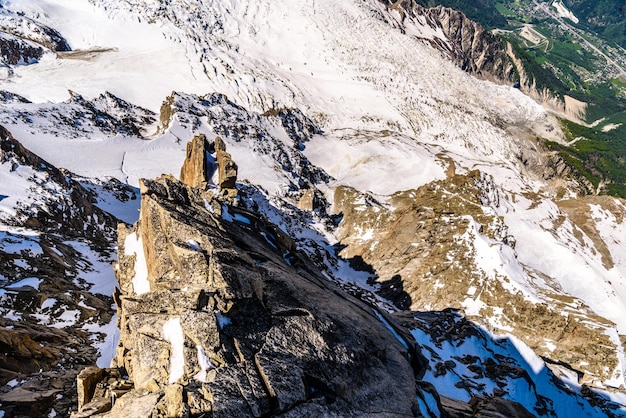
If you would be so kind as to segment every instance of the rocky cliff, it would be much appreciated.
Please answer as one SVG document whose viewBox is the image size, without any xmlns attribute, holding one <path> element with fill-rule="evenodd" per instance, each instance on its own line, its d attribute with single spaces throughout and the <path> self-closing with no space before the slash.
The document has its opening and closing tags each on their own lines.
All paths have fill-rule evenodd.
<svg viewBox="0 0 626 418">
<path fill-rule="evenodd" d="M 478 23 L 467 18 L 463 13 L 456 10 L 440 6 L 429 8 L 424 7 L 412 0 L 404 0 L 396 2 L 384 0 L 379 0 L 387 9 L 394 11 L 400 15 L 399 27 L 404 31 L 411 33 L 411 26 L 416 24 L 427 25 L 438 32 L 438 36 L 422 36 L 426 41 L 446 55 L 462 69 L 475 76 L 493 81 L 514 84 L 516 75 L 516 69 L 506 50 L 506 43 L 501 39 L 485 29 Z"/>
<path fill-rule="evenodd" d="M 534 374 L 510 342 L 494 339 L 454 310 L 390 313 L 344 292 L 320 273 L 318 267 L 296 248 L 295 242 L 263 216 L 240 205 L 247 199 L 233 198 L 233 192 L 224 193 L 210 180 L 216 167 L 205 164 L 220 151 L 225 152 L 222 141 L 199 135 L 190 142 L 180 181 L 169 175 L 141 182 L 141 217 L 132 230 L 121 224 L 118 232 L 119 261 L 114 269 L 120 285 L 114 297 L 118 307 L 120 339 L 111 369 L 87 368 L 78 376 L 79 409 L 72 417 L 289 416 L 380 416 L 529 417 L 534 415 L 513 399 L 519 385 L 530 385 L 525 400 L 541 416 L 574 407 L 586 411 L 590 402 L 569 390 L 549 369 Z M 447 385 L 433 386 L 425 376 L 447 376 Z M 405 309 L 410 307 L 392 291 L 387 296 Z M 547 381 L 561 398 L 545 396 Z M 450 384 L 467 395 L 449 397 Z M 610 409 L 610 401 L 599 397 L 595 403 Z"/>
<path fill-rule="evenodd" d="M 294 243 L 258 214 L 228 205 L 216 198 L 215 190 L 192 187 L 167 175 L 153 181 L 143 180 L 141 218 L 132 231 L 121 226 L 119 233 L 119 262 L 115 268 L 121 290 L 115 297 L 119 312 L 121 336 L 116 363 L 126 371 L 134 388 L 116 401 L 108 416 L 195 416 L 210 412 L 213 416 L 322 415 L 342 416 L 349 415 L 412 416 L 417 409 L 415 379 L 423 365 L 414 344 L 389 330 L 384 314 L 343 293 L 322 277 L 313 265 L 294 250 Z M 81 405 L 82 417 L 97 411 L 97 401 Z M 189 145 L 206 142 L 203 137 Z"/>
<path fill-rule="evenodd" d="M 462 12 L 441 6 L 426 8 L 411 0 L 393 2 L 386 0 L 378 0 L 389 10 L 397 12 L 400 16 L 399 28 L 408 33 L 414 32 L 411 27 L 417 24 L 426 24 L 439 34 L 437 36 L 416 34 L 448 57 L 460 68 L 474 76 L 501 84 L 516 85 L 526 94 L 549 109 L 560 113 L 573 120 L 578 121 L 584 116 L 585 104 L 576 106 L 573 99 L 569 97 L 564 98 L 547 89 L 538 88 L 532 76 L 527 73 L 522 62 L 516 54 L 508 41 L 487 30 L 480 24 L 466 17 Z"/>
</svg>

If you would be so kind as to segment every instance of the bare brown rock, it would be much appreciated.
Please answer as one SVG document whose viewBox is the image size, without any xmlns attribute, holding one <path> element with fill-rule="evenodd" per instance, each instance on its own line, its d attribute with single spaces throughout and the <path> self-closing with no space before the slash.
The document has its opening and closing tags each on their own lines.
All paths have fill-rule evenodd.
<svg viewBox="0 0 626 418">
<path fill-rule="evenodd" d="M 219 183 L 218 185 L 220 189 L 229 190 L 235 190 L 236 188 L 237 172 L 238 168 L 231 156 L 226 150 L 226 145 L 218 136 L 215 140 L 215 149 L 217 162 L 219 170 Z"/>
<path fill-rule="evenodd" d="M 117 363 L 124 366 L 135 386 L 134 390 L 120 397 L 108 416 L 113 416 L 119 405 L 133 398 L 153 404 L 144 408 L 166 416 L 196 415 L 209 412 L 216 416 L 255 416 L 285 413 L 327 413 L 331 415 L 363 415 L 383 410 L 394 416 L 412 416 L 416 406 L 415 371 L 408 357 L 418 358 L 419 354 L 412 343 L 406 341 L 409 351 L 389 331 L 370 307 L 343 293 L 322 277 L 308 260 L 293 252 L 294 244 L 258 215 L 217 202 L 232 219 L 219 218 L 207 208 L 197 191 L 166 175 L 154 181 L 143 181 L 142 215 L 134 231 L 143 239 L 151 291 L 137 296 L 127 282 L 134 277 L 134 261 L 120 248 L 118 271 L 122 293 L 118 297 L 121 333 Z M 130 231 L 121 228 L 120 244 Z M 146 389 L 156 394 L 157 398 L 145 398 Z"/>
<path fill-rule="evenodd" d="M 181 169 L 180 180 L 184 183 L 190 186 L 205 189 L 209 182 L 207 167 L 207 154 L 209 150 L 209 146 L 205 134 L 198 134 L 191 141 L 187 143 L 186 150 L 186 156 Z"/>
<path fill-rule="evenodd" d="M 47 360 L 55 359 L 54 354 L 32 339 L 28 333 L 4 328 L 0 328 L 0 345 L 3 353 L 11 353 L 11 357 L 19 358 L 21 363 L 31 360 Z M 11 367 L 11 369 L 24 372 L 28 370 L 28 367 L 20 367 L 17 363 L 15 368 Z M 7 363 L 1 365 L 7 369 Z M 9 360 L 5 358 L 5 361 Z"/>
<path fill-rule="evenodd" d="M 504 219 L 483 211 L 484 205 L 498 205 L 499 197 L 490 178 L 476 170 L 463 175 L 455 174 L 444 180 L 393 195 L 387 203 L 393 206 L 393 210 L 348 187 L 338 187 L 335 192 L 335 210 L 343 215 L 338 234 L 343 245 L 342 255 L 347 258 L 361 257 L 378 275 L 379 293 L 403 310 L 426 311 L 450 308 L 463 309 L 462 300 L 479 298 L 484 307 L 471 320 L 490 326 L 484 318 L 495 317 L 541 356 L 566 363 L 575 369 L 588 374 L 583 381 L 589 383 L 610 377 L 611 370 L 617 365 L 616 346 L 605 332 L 614 325 L 593 312 L 579 300 L 546 290 L 545 297 L 549 304 L 533 303 L 519 293 L 507 289 L 505 277 L 490 278 L 475 261 L 475 251 L 471 243 L 459 238 L 468 234 L 487 237 L 494 245 L 514 249 L 515 239 L 509 235 Z M 560 202 L 561 206 L 580 229 L 595 240 L 605 262 L 610 266 L 611 255 L 601 241 L 591 222 L 589 204 L 603 205 L 617 217 L 624 216 L 623 210 L 610 205 L 611 197 Z M 361 237 L 364 230 L 371 231 L 366 239 Z"/>
<path fill-rule="evenodd" d="M 202 190 L 206 190 L 210 186 L 219 188 L 223 197 L 230 198 L 236 197 L 237 193 L 236 185 L 238 168 L 232 157 L 226 150 L 226 145 L 220 137 L 216 137 L 213 143 L 209 143 L 204 134 L 199 134 L 192 139 L 187 145 L 185 160 L 181 169 L 180 180 L 187 185 Z M 214 175 L 217 170 L 217 180 L 214 179 Z M 217 181 L 216 185 L 212 182 Z"/>
<path fill-rule="evenodd" d="M 96 385 L 103 379 L 105 371 L 97 367 L 87 367 L 80 372 L 77 377 L 78 405 L 79 412 L 83 410 L 84 405 L 88 403 L 92 400 L 96 389 Z"/>
</svg>

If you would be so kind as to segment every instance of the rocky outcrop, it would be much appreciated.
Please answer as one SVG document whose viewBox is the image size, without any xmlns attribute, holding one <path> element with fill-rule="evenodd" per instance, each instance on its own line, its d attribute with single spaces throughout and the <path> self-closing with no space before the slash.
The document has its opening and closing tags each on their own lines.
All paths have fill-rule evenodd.
<svg viewBox="0 0 626 418">
<path fill-rule="evenodd" d="M 37 125 L 40 132 L 66 138 L 101 138 L 104 133 L 105 136 L 118 134 L 128 136 L 143 137 L 154 120 L 154 113 L 149 110 L 131 104 L 110 93 L 106 92 L 95 98 L 89 100 L 74 92 L 70 91 L 70 100 L 60 103 L 42 105 L 34 105 L 18 95 L 6 92 L 0 93 L 0 124 L 9 125 L 31 125 L 34 119 L 38 121 Z"/>
<path fill-rule="evenodd" d="M 201 134 L 194 137 L 186 146 L 186 156 L 180 174 L 180 180 L 184 183 L 190 186 L 202 189 L 206 189 L 211 180 L 209 173 L 215 170 L 212 165 L 210 172 L 208 166 L 207 155 L 209 152 L 209 146 L 205 135 Z"/>
<path fill-rule="evenodd" d="M 237 176 L 237 166 L 232 157 L 226 150 L 226 146 L 224 142 L 220 137 L 216 137 L 212 143 L 209 143 L 205 135 L 201 134 L 196 136 L 187 144 L 185 160 L 181 169 L 180 180 L 189 186 L 205 190 L 210 187 L 219 188 L 222 197 L 234 198 L 237 194 L 236 186 Z M 215 174 L 217 174 L 217 180 L 215 183 Z"/>
<path fill-rule="evenodd" d="M 0 10 L 0 33 L 8 34 L 42 46 L 51 51 L 70 51 L 71 47 L 65 38 L 57 31 L 39 22 L 19 14 L 15 14 L 5 10 Z"/>
<path fill-rule="evenodd" d="M 13 37 L 9 35 L 0 34 L 0 63 L 7 65 L 28 64 L 38 61 L 42 56 L 44 51 L 41 47 L 18 38 Z"/>
<path fill-rule="evenodd" d="M 220 189 L 226 190 L 230 194 L 236 194 L 237 166 L 232 157 L 226 150 L 226 146 L 222 139 L 218 137 L 215 138 L 214 145 L 219 174 L 219 181 L 218 185 Z"/>
<path fill-rule="evenodd" d="M 447 39 L 446 43 L 440 42 L 437 37 L 432 41 L 437 48 L 447 53 L 458 66 L 469 73 L 484 79 L 510 84 L 515 83 L 516 68 L 506 51 L 506 43 L 501 39 L 483 28 L 480 24 L 469 19 L 462 12 L 439 6 L 434 8 L 419 10 L 419 13 L 426 17 L 431 21 L 437 22 L 437 26 L 441 28 Z"/>
<path fill-rule="evenodd" d="M 93 195 L 80 184 L 72 179 L 63 171 L 55 167 L 28 150 L 8 131 L 0 125 L 0 163 L 11 164 L 16 169 L 21 165 L 43 172 L 46 177 L 63 189 L 63 193 L 59 192 L 56 197 L 58 201 L 44 208 L 18 208 L 14 221 L 18 226 L 23 219 L 23 226 L 36 227 L 39 231 L 57 230 L 61 224 L 71 236 L 80 237 L 96 242 L 105 243 L 109 242 L 112 236 L 110 227 L 117 224 L 117 219 L 97 206 Z M 105 225 L 109 228 L 104 228 L 100 225 Z"/>
<path fill-rule="evenodd" d="M 92 100 L 88 100 L 73 91 L 69 91 L 71 97 L 66 103 L 76 111 L 78 117 L 73 120 L 84 118 L 90 121 L 96 128 L 102 132 L 141 137 L 146 131 L 146 127 L 154 122 L 154 113 L 147 109 L 133 105 L 108 92 L 100 95 L 96 98 Z M 59 115 L 63 122 L 67 122 L 67 115 Z"/>
<path fill-rule="evenodd" d="M 345 294 L 324 279 L 307 259 L 294 252 L 255 215 L 214 200 L 206 193 L 166 176 L 153 181 L 143 181 L 141 218 L 134 230 L 120 229 L 117 273 L 121 291 L 116 297 L 120 318 L 121 337 L 116 361 L 127 373 L 135 388 L 116 402 L 108 416 L 118 416 L 121 410 L 128 416 L 188 416 L 210 412 L 215 416 L 259 416 L 271 414 L 294 416 L 329 414 L 333 416 L 373 414 L 411 416 L 417 411 L 415 377 L 420 371 L 420 356 L 408 338 L 394 336 L 372 308 Z M 137 409 L 128 409 L 131 402 Z"/>
<path fill-rule="evenodd" d="M 204 187 L 206 166 L 197 155 L 206 153 L 209 145 L 203 136 L 194 137 L 181 176 L 202 187 L 193 187 L 170 176 L 142 181 L 141 217 L 132 230 L 121 224 L 119 231 L 119 260 L 115 270 L 120 286 L 115 298 L 119 313 L 120 339 L 113 369 L 88 368 L 78 376 L 79 410 L 73 416 L 131 417 L 244 416 L 437 416 L 445 412 L 457 417 L 482 416 L 531 416 L 523 406 L 504 398 L 494 399 L 476 396 L 469 403 L 440 399 L 436 388 L 420 379 L 438 365 L 426 362 L 421 350 L 433 343 L 422 339 L 420 346 L 408 330 L 421 326 L 410 315 L 394 317 L 348 294 L 326 279 L 309 259 L 297 251 L 294 241 L 261 215 L 242 207 L 229 206 L 221 193 Z M 519 378 L 503 365 L 505 371 L 492 371 L 493 379 Z M 480 331 L 466 320 L 462 335 L 480 335 Z M 448 339 L 445 333 L 433 336 L 433 342 Z M 452 314 L 441 318 L 455 322 L 459 318 Z M 494 366 L 510 361 L 502 358 L 493 362 Z M 215 147 L 224 151 L 225 145 L 217 140 Z M 192 166 L 204 172 L 194 174 Z"/>
<path fill-rule="evenodd" d="M 237 143 L 239 148 L 246 147 L 252 152 L 264 158 L 269 156 L 275 163 L 275 171 L 281 176 L 285 176 L 291 184 L 290 191 L 300 188 L 311 188 L 316 183 L 329 181 L 329 176 L 321 169 L 310 162 L 303 153 L 304 145 L 312 136 L 321 132 L 320 128 L 300 111 L 296 109 L 273 109 L 262 114 L 248 110 L 229 100 L 225 95 L 216 93 L 199 96 L 175 92 L 163 102 L 160 111 L 160 132 L 165 132 L 174 121 L 193 126 L 205 124 L 222 140 L 231 143 Z M 229 169 L 221 181 L 228 181 L 224 186 L 230 187 L 236 170 Z M 211 149 L 211 153 L 217 151 L 218 146 Z M 229 162 L 221 165 L 226 168 Z"/>
<path fill-rule="evenodd" d="M 492 179 L 476 170 L 463 175 L 451 174 L 448 179 L 431 183 L 418 189 L 394 194 L 384 205 L 348 187 L 342 186 L 335 189 L 334 210 L 342 216 L 339 232 L 343 256 L 349 259 L 360 258 L 376 272 L 379 293 L 402 310 L 442 310 L 448 308 L 467 309 L 469 318 L 488 327 L 501 327 L 520 338 L 542 356 L 565 363 L 580 371 L 581 381 L 601 385 L 600 381 L 610 379 L 619 362 L 615 353 L 620 349 L 607 333 L 616 325 L 594 313 L 580 301 L 570 296 L 561 295 L 558 287 L 538 288 L 547 304 L 538 303 L 525 296 L 520 287 L 512 287 L 510 277 L 486 272 L 478 260 L 488 256 L 479 252 L 476 239 L 484 240 L 492 248 L 499 248 L 498 252 L 489 253 L 488 257 L 515 257 L 515 237 L 510 235 L 504 219 L 483 208 L 500 206 L 500 197 Z M 592 227 L 587 205 L 562 202 L 561 206 L 582 218 L 577 222 L 596 243 L 609 269 L 611 265 L 610 253 Z M 593 349 L 589 349 L 589 341 L 594 341 Z M 563 223 L 566 216 L 562 216 L 558 222 Z M 614 209 L 615 214 L 623 211 Z"/>
</svg>

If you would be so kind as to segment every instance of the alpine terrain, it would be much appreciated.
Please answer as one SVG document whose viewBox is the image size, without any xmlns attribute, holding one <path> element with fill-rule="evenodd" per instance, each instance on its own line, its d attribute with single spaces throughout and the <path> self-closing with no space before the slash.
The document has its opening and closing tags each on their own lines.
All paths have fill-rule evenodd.
<svg viewBox="0 0 626 418">
<path fill-rule="evenodd" d="M 458 10 L 414 0 L 261 0 L 250 2 L 235 0 L 0 0 L 0 417 L 175 417 L 362 416 L 385 417 L 626 417 L 626 201 L 616 192 L 626 187 L 613 172 L 626 164 L 618 146 L 590 133 L 599 107 L 544 85 L 528 65 L 528 52 L 502 30 L 488 30 Z M 566 5 L 536 1 L 536 10 L 558 10 L 568 17 Z M 596 151 L 581 158 L 582 146 Z"/>
</svg>

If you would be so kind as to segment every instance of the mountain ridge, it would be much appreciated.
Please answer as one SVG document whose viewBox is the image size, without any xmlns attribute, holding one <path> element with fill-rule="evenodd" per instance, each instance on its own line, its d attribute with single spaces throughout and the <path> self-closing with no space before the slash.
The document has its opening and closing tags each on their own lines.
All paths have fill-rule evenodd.
<svg viewBox="0 0 626 418">
<path fill-rule="evenodd" d="M 564 146 L 567 138 L 558 119 L 513 87 L 476 79 L 450 60 L 450 54 L 476 54 L 469 63 L 480 63 L 480 28 L 465 19 L 449 33 L 468 32 L 456 46 L 433 17 L 455 13 L 436 8 L 430 17 L 398 10 L 379 1 L 298 3 L 262 2 L 253 5 L 239 2 L 154 5 L 138 1 L 121 4 L 108 1 L 80 2 L 85 20 L 106 28 L 97 34 L 84 22 L 72 28 L 58 22 L 81 11 L 47 1 L 25 7 L 25 14 L 57 29 L 76 49 L 94 53 L 85 62 L 47 53 L 39 63 L 11 68 L 14 75 L 2 81 L 6 99 L 0 106 L 4 123 L 23 144 L 51 162 L 77 173 L 97 204 L 114 212 L 130 224 L 136 219 L 136 190 L 115 182 L 94 180 L 111 176 L 184 208 L 196 194 L 167 176 L 153 182 L 162 173 L 180 173 L 190 139 L 202 134 L 211 143 L 220 137 L 237 168 L 237 196 L 226 190 L 231 206 L 207 205 L 201 198 L 194 201 L 195 212 L 215 210 L 210 223 L 229 229 L 236 219 L 278 225 L 289 245 L 270 257 L 284 272 L 295 248 L 319 272 L 314 275 L 375 308 L 383 317 L 403 318 L 404 335 L 422 346 L 430 368 L 425 370 L 419 410 L 442 410 L 431 390 L 440 391 L 440 404 L 468 415 L 488 404 L 510 401 L 541 417 L 582 412 L 598 416 L 623 413 L 623 323 L 625 274 L 623 201 L 607 197 L 584 197 L 590 187 L 574 175 L 561 154 L 544 142 L 546 138 Z M 179 344 L 168 330 L 146 327 L 141 332 L 156 336 L 162 350 L 157 383 L 146 405 L 164 395 L 157 412 L 165 414 L 169 401 L 175 406 L 188 389 L 169 386 L 168 351 Z M 187 264 L 166 264 L 180 255 L 198 257 L 199 238 L 180 239 L 165 245 L 177 255 L 154 261 L 167 277 L 158 293 L 167 299 L 167 287 L 178 288 L 173 271 L 194 275 Z M 202 371 L 203 358 L 194 343 L 184 342 L 188 377 Z M 110 390 L 129 390 L 122 373 L 107 370 L 94 373 L 112 379 Z M 137 68 L 152 63 L 163 46 L 159 69 L 138 83 Z M 138 243 L 138 237 L 122 241 L 137 258 L 140 245 L 152 249 L 149 236 Z M 69 101 L 65 88 L 94 68 L 102 70 L 73 90 Z M 26 179 L 1 195 L 25 197 L 31 181 Z M 158 48 L 137 52 L 138 44 L 152 35 Z M 138 40 L 124 40 L 122 35 L 126 24 L 138 32 Z M 277 244 L 264 229 L 267 238 L 250 238 L 255 246 Z M 119 257 L 130 277 L 130 255 L 123 249 Z M 52 303 L 39 298 L 34 305 L 38 315 Z M 245 239 L 229 250 L 238 261 Z M 218 157 L 205 155 L 198 165 L 215 164 Z M 536 388 L 527 398 L 519 395 L 532 381 Z M 9 284 L 22 279 L 7 269 Z M 215 187 L 220 181 L 211 175 L 206 184 Z M 122 347 L 134 345 L 128 334 Z M 220 335 L 213 330 L 196 338 Z M 19 381 L 4 391 L 21 389 Z M 45 85 L 38 70 L 49 77 Z"/>
</svg>

